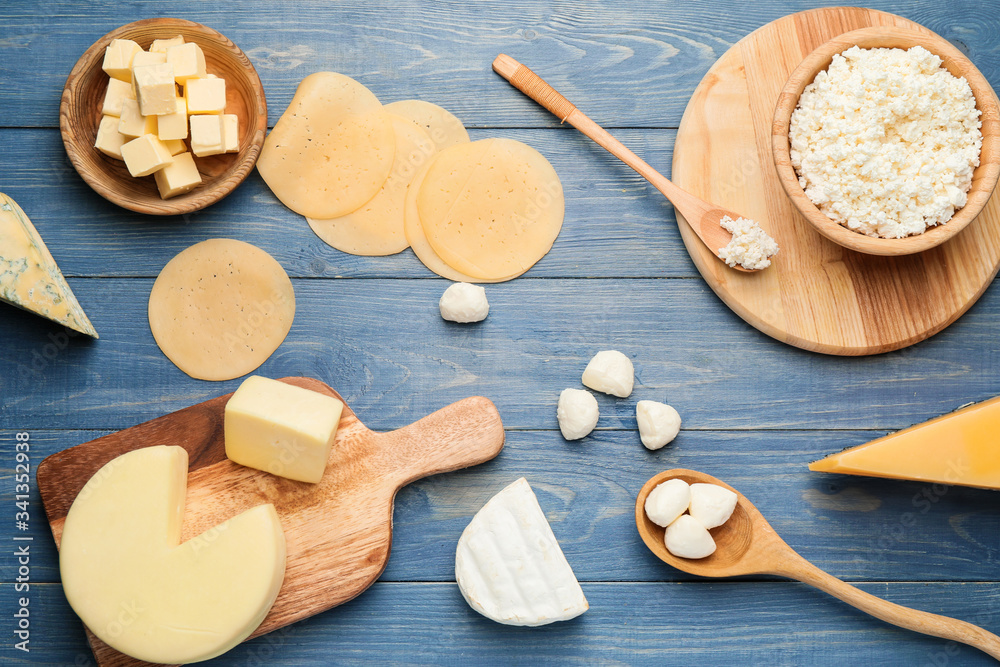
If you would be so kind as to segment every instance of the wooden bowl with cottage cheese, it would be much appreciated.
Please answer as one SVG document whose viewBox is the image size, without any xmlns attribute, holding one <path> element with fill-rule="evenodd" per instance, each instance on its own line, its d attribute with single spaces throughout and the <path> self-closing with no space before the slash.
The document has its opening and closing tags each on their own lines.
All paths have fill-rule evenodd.
<svg viewBox="0 0 1000 667">
<path fill-rule="evenodd" d="M 772 153 L 779 180 L 795 207 L 818 232 L 837 244 L 863 253 L 888 256 L 919 253 L 947 241 L 975 219 L 987 204 L 1000 177 L 1000 106 L 990 85 L 974 65 L 952 43 L 933 33 L 877 26 L 845 33 L 817 47 L 791 74 L 779 96 L 772 123 Z M 887 90 L 927 116 L 903 113 L 884 103 Z M 981 144 L 975 166 L 974 110 L 979 112 Z M 918 46 L 938 57 L 951 77 L 932 71 L 933 57 L 913 48 Z M 900 49 L 907 53 L 859 51 L 851 49 Z M 856 108 L 842 102 L 861 99 Z M 967 90 L 953 77 L 965 78 Z M 961 121 L 936 122 L 950 116 Z M 846 75 L 844 66 L 856 68 Z"/>
<path fill-rule="evenodd" d="M 267 108 L 262 83 L 250 60 L 241 49 L 220 33 L 204 25 L 183 19 L 153 18 L 134 22 L 115 29 L 98 40 L 82 55 L 67 78 L 60 105 L 60 128 L 65 148 L 73 166 L 90 187 L 107 200 L 132 211 L 154 215 L 180 215 L 197 211 L 222 199 L 244 180 L 254 167 L 264 141 L 267 127 Z M 132 177 L 123 162 L 102 153 L 95 146 L 105 92 L 108 88 L 109 76 L 102 68 L 106 48 L 113 39 L 130 39 L 146 50 L 155 39 L 168 39 L 177 36 L 198 44 L 204 54 L 208 72 L 226 80 L 225 113 L 237 114 L 239 126 L 237 151 L 195 158 L 203 182 L 192 190 L 167 199 L 162 198 L 152 176 Z"/>
</svg>

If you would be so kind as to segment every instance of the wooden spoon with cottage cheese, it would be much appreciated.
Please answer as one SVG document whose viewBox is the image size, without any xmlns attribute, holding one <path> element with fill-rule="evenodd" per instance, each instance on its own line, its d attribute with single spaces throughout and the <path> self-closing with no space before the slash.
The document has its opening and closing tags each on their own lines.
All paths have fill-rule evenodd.
<svg viewBox="0 0 1000 667">
<path fill-rule="evenodd" d="M 583 113 L 530 69 L 508 55 L 501 54 L 493 61 L 492 68 L 516 88 L 559 118 L 561 122 L 567 122 L 621 160 L 649 182 L 666 197 L 707 247 L 730 266 L 740 271 L 750 272 L 765 268 L 771 263 L 766 257 L 777 252 L 777 245 L 765 234 L 774 250 L 768 254 L 765 250 L 763 260 L 746 262 L 732 261 L 721 252 L 733 242 L 733 233 L 722 227 L 723 218 L 730 221 L 749 220 L 738 214 L 705 201 L 679 188 Z"/>
<path fill-rule="evenodd" d="M 654 476 L 641 488 L 636 501 L 635 514 L 638 531 L 644 542 L 657 557 L 678 569 L 691 574 L 708 577 L 724 577 L 765 574 L 787 577 L 809 584 L 881 620 L 914 631 L 963 643 L 977 648 L 1000 660 L 1000 638 L 980 627 L 963 621 L 905 607 L 871 595 L 826 573 L 802 557 L 781 539 L 756 507 L 735 489 L 708 474 L 686 469 L 672 469 Z M 737 505 L 727 522 L 711 531 L 716 544 L 715 552 L 702 559 L 688 559 L 675 556 L 668 551 L 664 542 L 664 528 L 655 524 L 646 516 L 645 507 L 646 497 L 661 483 L 676 477 L 690 483 L 708 483 L 727 488 L 738 495 Z"/>
</svg>

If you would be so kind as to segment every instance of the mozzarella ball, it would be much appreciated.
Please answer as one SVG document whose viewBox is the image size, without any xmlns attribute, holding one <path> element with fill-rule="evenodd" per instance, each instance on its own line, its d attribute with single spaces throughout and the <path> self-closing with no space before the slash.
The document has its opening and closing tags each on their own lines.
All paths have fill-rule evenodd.
<svg viewBox="0 0 1000 667">
<path fill-rule="evenodd" d="M 686 481 L 674 478 L 666 481 L 656 486 L 647 496 L 644 506 L 647 517 L 654 523 L 660 526 L 667 527 L 688 509 L 690 501 L 690 487 Z"/>
<path fill-rule="evenodd" d="M 655 450 L 661 448 L 673 440 L 679 432 L 681 424 L 681 418 L 675 409 L 670 405 L 650 400 L 642 400 L 637 403 L 636 410 L 637 421 L 641 440 L 646 449 Z"/>
<path fill-rule="evenodd" d="M 594 390 L 624 398 L 631 394 L 634 382 L 634 370 L 632 362 L 623 353 L 613 350 L 599 351 L 589 362 L 582 376 L 582 381 L 584 385 Z"/>
<path fill-rule="evenodd" d="M 688 514 L 683 514 L 668 526 L 665 532 L 664 542 L 669 552 L 675 556 L 683 558 L 696 559 L 704 558 L 712 554 L 716 549 L 716 545 L 710 533 L 699 521 Z"/>
<path fill-rule="evenodd" d="M 489 311 L 489 307 L 484 288 L 470 283 L 459 282 L 453 284 L 445 290 L 439 302 L 440 315 L 446 320 L 462 323 L 478 322 L 486 318 Z"/>
<path fill-rule="evenodd" d="M 558 402 L 557 414 L 560 430 L 564 438 L 568 440 L 574 440 L 582 438 L 589 434 L 595 427 L 599 418 L 599 408 L 596 398 L 586 390 L 567 388 L 561 392 Z"/>
<path fill-rule="evenodd" d="M 738 495 L 728 489 L 714 484 L 698 483 L 691 485 L 689 514 L 697 520 L 707 529 L 720 526 L 726 522 L 732 514 L 737 503 Z"/>
</svg>

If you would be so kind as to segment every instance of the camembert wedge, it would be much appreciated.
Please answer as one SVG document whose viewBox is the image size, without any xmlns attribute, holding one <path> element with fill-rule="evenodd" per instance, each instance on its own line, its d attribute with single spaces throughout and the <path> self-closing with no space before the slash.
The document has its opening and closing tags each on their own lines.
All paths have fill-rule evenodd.
<svg viewBox="0 0 1000 667">
<path fill-rule="evenodd" d="M 809 465 L 811 471 L 851 474 L 994 489 L 1000 489 L 1000 397 L 996 397 L 833 455 Z"/>
<path fill-rule="evenodd" d="M 39 234 L 22 209 L 7 195 L 0 193 L 0 300 L 47 318 L 76 331 L 98 338 L 98 334 L 81 307 Z"/>
<path fill-rule="evenodd" d="M 521 477 L 490 499 L 474 517 L 461 536 L 456 552 L 456 580 L 463 596 L 472 608 L 492 620 L 509 625 L 536 626 L 574 618 L 587 610 L 589 605 L 527 481 Z"/>
</svg>

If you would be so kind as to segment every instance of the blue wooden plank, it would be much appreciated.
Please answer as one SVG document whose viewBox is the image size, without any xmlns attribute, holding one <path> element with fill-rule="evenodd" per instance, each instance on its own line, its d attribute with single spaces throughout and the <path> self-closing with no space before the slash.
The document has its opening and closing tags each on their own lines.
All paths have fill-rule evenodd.
<svg viewBox="0 0 1000 667">
<path fill-rule="evenodd" d="M 313 71 L 334 70 L 359 78 L 384 100 L 420 97 L 444 104 L 472 126 L 556 126 L 556 120 L 501 81 L 488 67 L 498 53 L 507 52 L 533 67 L 598 122 L 613 127 L 676 127 L 693 89 L 714 61 L 745 34 L 785 14 L 835 2 L 792 0 L 748 4 L 689 2 L 649 2 L 642 0 L 478 2 L 474 3 L 329 3 L 318 1 L 254 5 L 252 15 L 196 0 L 162 3 L 146 0 L 113 5 L 96 1 L 46 3 L 46 16 L 39 15 L 35 4 L 8 0 L 0 4 L 0 20 L 6 28 L 0 47 L 0 75 L 3 79 L 5 109 L 0 122 L 5 127 L 56 127 L 59 95 L 69 72 L 83 51 L 106 32 L 131 21 L 158 16 L 178 16 L 205 23 L 227 35 L 250 55 L 266 88 L 272 125 L 289 101 L 299 80 Z M 872 0 L 867 6 L 900 14 L 959 42 L 996 88 L 1000 83 L 1000 56 L 994 48 L 1000 28 L 989 0 L 965 0 L 948 4 L 918 0 Z"/>
<path fill-rule="evenodd" d="M 730 432 L 685 430 L 669 448 L 652 453 L 642 447 L 634 430 L 607 430 L 580 442 L 568 443 L 553 431 L 509 431 L 504 451 L 494 461 L 462 471 L 428 478 L 405 487 L 398 495 L 395 508 L 393 550 L 382 581 L 453 581 L 455 548 L 465 526 L 490 497 L 518 477 L 525 476 L 532 485 L 577 576 L 584 581 L 681 581 L 693 578 L 658 562 L 639 539 L 632 512 L 637 492 L 650 477 L 668 468 L 681 467 L 703 470 L 737 487 L 759 507 L 778 533 L 801 554 L 837 576 L 854 581 L 1000 581 L 1000 510 L 994 501 L 998 492 L 918 483 L 810 473 L 805 464 L 845 445 L 872 437 L 872 432 Z M 12 515 L 2 531 L 31 537 L 37 554 L 33 568 L 35 581 L 58 582 L 57 557 L 36 489 L 31 496 L 29 531 L 15 531 Z M 96 431 L 31 431 L 33 466 L 51 453 L 104 434 Z M 0 431 L 0 507 L 14 507 L 13 462 L 14 434 Z M 11 582 L 18 566 L 12 552 L 0 550 L 0 582 Z"/>
<path fill-rule="evenodd" d="M 454 584 L 377 583 L 353 601 L 296 624 L 244 644 L 205 665 L 528 665 L 624 664 L 633 665 L 898 665 L 995 665 L 995 661 L 972 647 L 903 630 L 883 623 L 802 584 L 709 582 L 625 584 L 611 582 L 582 585 L 591 609 L 576 619 L 539 628 L 500 626 L 468 608 Z M 78 622 L 57 585 L 32 586 L 28 606 L 31 615 L 29 654 L 17 651 L 12 638 L 0 644 L 0 659 L 15 663 L 93 665 Z M 976 623 L 997 631 L 1000 595 L 995 584 L 953 584 L 871 583 L 860 588 L 898 603 Z M 0 609 L 8 618 L 20 608 L 11 586 L 0 587 Z"/>
</svg>

